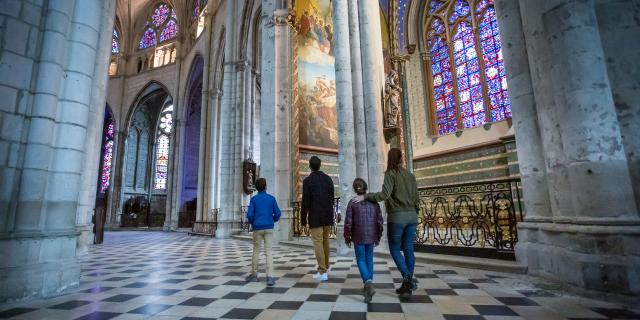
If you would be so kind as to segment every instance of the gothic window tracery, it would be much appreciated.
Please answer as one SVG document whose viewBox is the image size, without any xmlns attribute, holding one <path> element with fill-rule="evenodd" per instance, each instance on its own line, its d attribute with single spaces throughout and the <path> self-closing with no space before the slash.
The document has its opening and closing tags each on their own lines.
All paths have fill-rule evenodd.
<svg viewBox="0 0 640 320">
<path fill-rule="evenodd" d="M 426 23 L 426 41 L 429 59 L 425 65 L 429 79 L 430 101 L 434 125 L 433 134 L 443 135 L 467 128 L 475 127 L 486 123 L 504 120 L 511 117 L 510 102 L 507 90 L 506 76 L 493 0 L 431 0 L 425 8 L 428 12 Z"/>
<path fill-rule="evenodd" d="M 178 31 L 178 25 L 175 10 L 166 4 L 159 4 L 154 10 L 149 19 L 145 24 L 138 48 L 143 49 L 149 48 L 173 39 L 177 37 Z"/>
<path fill-rule="evenodd" d="M 107 110 L 104 125 L 103 142 L 101 162 L 100 171 L 100 178 L 98 190 L 99 193 L 103 194 L 107 192 L 110 184 L 113 161 L 114 135 L 115 131 L 115 127 L 113 118 Z"/>
</svg>

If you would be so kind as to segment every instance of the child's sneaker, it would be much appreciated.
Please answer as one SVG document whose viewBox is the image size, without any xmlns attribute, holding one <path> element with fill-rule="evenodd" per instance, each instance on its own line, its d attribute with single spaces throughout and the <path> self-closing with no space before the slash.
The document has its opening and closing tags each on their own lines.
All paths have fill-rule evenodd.
<svg viewBox="0 0 640 320">
<path fill-rule="evenodd" d="M 314 276 L 313 274 L 313 279 L 316 280 L 320 280 L 322 276 L 323 275 L 319 272 L 317 272 Z"/>
<path fill-rule="evenodd" d="M 266 284 L 267 282 L 267 286 L 273 286 L 275 283 L 275 279 L 272 277 L 267 277 Z"/>
<path fill-rule="evenodd" d="M 364 302 L 366 303 L 370 303 L 374 294 L 376 293 L 375 290 L 373 283 L 371 281 L 367 281 L 364 285 Z"/>
<path fill-rule="evenodd" d="M 257 274 L 251 273 L 253 274 L 251 274 L 246 278 L 246 282 L 258 282 L 259 280 Z"/>
<path fill-rule="evenodd" d="M 324 272 L 326 273 L 321 274 L 320 278 L 318 279 L 321 281 L 328 281 L 328 273 Z"/>
</svg>

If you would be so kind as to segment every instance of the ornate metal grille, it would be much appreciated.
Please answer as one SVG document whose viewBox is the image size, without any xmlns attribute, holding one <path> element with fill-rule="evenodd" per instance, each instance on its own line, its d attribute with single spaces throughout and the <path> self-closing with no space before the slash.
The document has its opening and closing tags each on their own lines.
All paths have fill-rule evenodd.
<svg viewBox="0 0 640 320">
<path fill-rule="evenodd" d="M 247 215 L 248 206 L 241 206 L 241 212 L 240 227 L 240 231 L 242 232 L 246 232 L 248 233 L 252 231 L 251 229 L 251 225 L 247 219 L 246 217 Z"/>
<path fill-rule="evenodd" d="M 310 235 L 309 230 L 302 222 L 300 218 L 301 208 L 301 204 L 300 200 L 295 202 L 292 202 L 293 214 L 292 224 L 293 236 L 298 237 L 307 237 Z M 337 238 L 337 229 L 338 217 L 341 213 L 340 212 L 340 198 L 338 197 L 334 199 L 334 224 L 332 227 L 330 235 L 331 238 Z"/>
<path fill-rule="evenodd" d="M 196 221 L 193 226 L 191 234 L 208 235 L 215 237 L 218 224 L 218 213 L 219 209 L 211 209 L 209 213 L 209 217 L 210 221 Z"/>
<path fill-rule="evenodd" d="M 520 179 L 507 179 L 480 183 L 471 183 L 424 188 L 419 190 L 421 205 L 419 216 L 419 222 L 415 239 L 416 247 L 419 251 L 513 259 L 514 247 L 518 240 L 516 224 L 523 219 L 523 214 Z"/>
</svg>

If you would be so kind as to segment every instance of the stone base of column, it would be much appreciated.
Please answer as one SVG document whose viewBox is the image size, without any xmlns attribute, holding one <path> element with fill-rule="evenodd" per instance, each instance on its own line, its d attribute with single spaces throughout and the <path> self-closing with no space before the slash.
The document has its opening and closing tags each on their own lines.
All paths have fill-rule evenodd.
<svg viewBox="0 0 640 320">
<path fill-rule="evenodd" d="M 618 299 L 640 295 L 640 228 L 640 224 L 619 226 L 605 225 L 587 225 L 529 222 L 523 222 L 518 225 L 518 234 L 519 240 L 515 251 L 517 260 L 527 266 L 530 274 L 540 276 L 551 279 L 560 283 L 568 289 L 582 295 L 602 297 L 606 293 Z"/>
<path fill-rule="evenodd" d="M 71 232 L 64 234 L 49 235 L 45 234 L 20 235 L 14 234 L 1 234 L 0 249 L 4 258 L 0 263 L 0 302 L 14 301 L 34 297 L 47 297 L 57 295 L 68 289 L 79 286 L 80 266 L 76 257 L 77 233 Z"/>
<path fill-rule="evenodd" d="M 76 228 L 80 234 L 79 234 L 77 242 L 77 256 L 82 256 L 87 254 L 89 250 L 90 245 L 92 245 L 94 240 L 94 236 L 93 229 L 92 225 L 77 225 Z"/>
<path fill-rule="evenodd" d="M 275 243 L 282 241 L 289 241 L 293 239 L 293 233 L 291 224 L 293 219 L 293 208 L 286 208 L 281 210 L 281 217 L 274 227 L 274 237 Z"/>
<path fill-rule="evenodd" d="M 215 238 L 230 238 L 232 234 L 234 222 L 230 220 L 228 221 L 218 221 L 217 225 L 216 234 Z"/>
</svg>

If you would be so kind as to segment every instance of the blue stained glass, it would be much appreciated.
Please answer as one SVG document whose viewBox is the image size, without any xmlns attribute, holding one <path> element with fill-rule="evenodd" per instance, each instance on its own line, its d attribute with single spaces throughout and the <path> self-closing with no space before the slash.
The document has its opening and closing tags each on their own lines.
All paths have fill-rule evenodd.
<svg viewBox="0 0 640 320">
<path fill-rule="evenodd" d="M 168 6 L 164 4 L 163 4 L 159 6 L 154 10 L 154 13 L 151 18 L 152 24 L 156 27 L 158 27 L 162 25 L 167 18 L 170 10 Z"/>
<path fill-rule="evenodd" d="M 160 41 L 163 42 L 174 38 L 177 36 L 178 28 L 177 24 L 175 20 L 170 20 L 166 25 L 162 32 L 160 36 Z"/>
<path fill-rule="evenodd" d="M 449 19 L 449 22 L 452 23 L 456 21 L 456 20 L 460 18 L 464 18 L 468 16 L 470 12 L 470 8 L 469 5 L 466 0 L 456 0 L 454 10 Z"/>
<path fill-rule="evenodd" d="M 489 36 L 481 38 L 481 45 L 485 63 L 485 72 L 491 104 L 491 121 L 499 121 L 511 116 L 510 103 L 507 88 L 506 76 L 501 49 L 501 44 L 498 32 L 498 26 L 494 6 L 488 6 L 480 23 L 481 33 Z"/>
<path fill-rule="evenodd" d="M 476 13 L 480 13 L 490 5 L 493 5 L 494 0 L 480 0 L 476 5 L 475 9 Z"/>
<path fill-rule="evenodd" d="M 429 32 L 430 37 L 428 41 L 430 49 L 432 78 L 434 93 L 434 101 L 436 109 L 436 121 L 439 135 L 447 134 L 456 130 L 457 122 L 455 115 L 455 99 L 453 93 L 453 82 L 450 70 L 448 47 L 438 30 L 444 31 L 444 24 L 438 19 L 434 19 L 431 23 L 431 28 Z"/>
<path fill-rule="evenodd" d="M 194 21 L 198 19 L 200 12 L 200 2 L 199 0 L 195 0 L 192 12 L 192 21 Z"/>
<path fill-rule="evenodd" d="M 405 36 L 405 25 L 406 17 L 408 10 L 407 6 L 410 1 L 408 0 L 398 0 L 398 5 L 399 27 L 399 42 L 400 50 L 405 53 L 405 45 L 406 41 Z"/>
<path fill-rule="evenodd" d="M 484 121 L 477 122 L 477 119 L 484 119 L 484 114 L 482 88 L 479 78 L 479 69 L 477 59 L 477 52 L 475 46 L 475 42 L 472 28 L 468 22 L 462 22 L 457 26 L 454 38 L 454 54 L 458 79 L 458 88 L 460 89 L 459 98 L 461 102 L 470 101 L 461 106 L 461 111 L 464 127 L 471 127 L 483 124 Z M 463 87 L 465 89 L 470 88 L 470 91 L 462 91 Z M 471 84 L 467 79 L 472 79 Z"/>
<path fill-rule="evenodd" d="M 429 5 L 429 14 L 433 14 L 435 12 L 443 6 L 443 2 L 440 0 L 432 0 Z"/>
<path fill-rule="evenodd" d="M 119 41 L 119 36 L 116 30 L 114 28 L 112 38 L 112 51 L 111 49 L 112 54 L 116 54 L 120 52 Z"/>
<path fill-rule="evenodd" d="M 389 2 L 389 1 L 390 0 L 379 0 L 379 4 L 382 10 L 386 20 L 388 21 Z"/>
<path fill-rule="evenodd" d="M 148 48 L 153 46 L 156 45 L 156 35 L 155 31 L 151 28 L 147 28 L 144 33 L 139 43 L 139 48 L 142 49 Z"/>
</svg>

